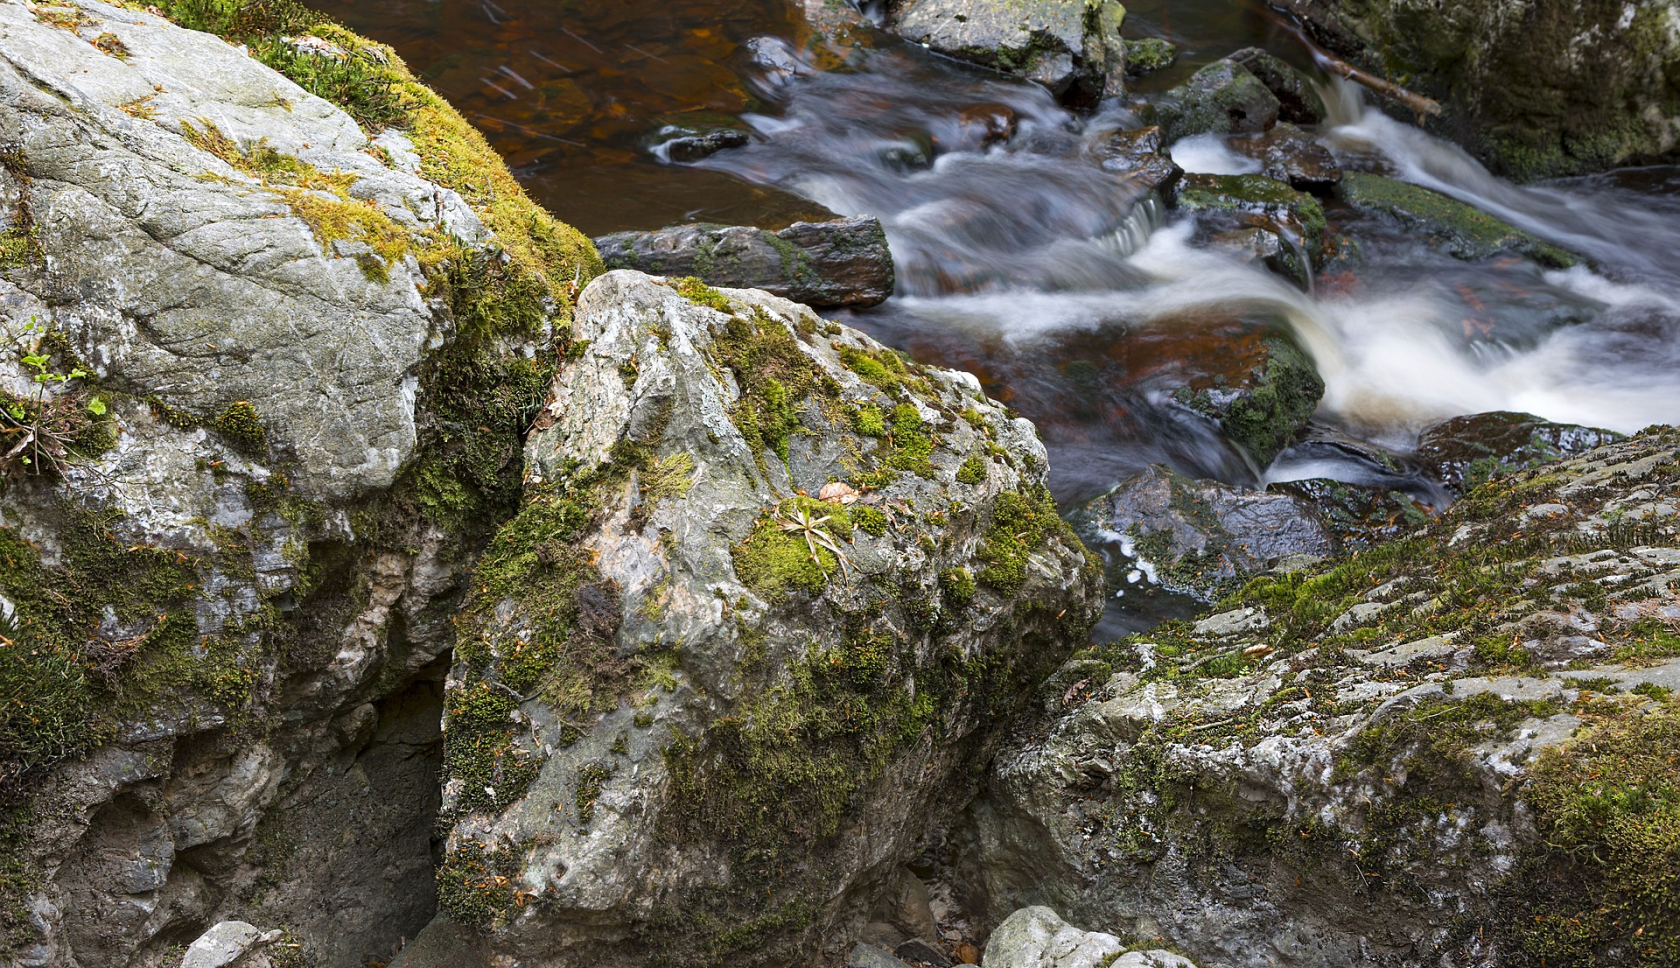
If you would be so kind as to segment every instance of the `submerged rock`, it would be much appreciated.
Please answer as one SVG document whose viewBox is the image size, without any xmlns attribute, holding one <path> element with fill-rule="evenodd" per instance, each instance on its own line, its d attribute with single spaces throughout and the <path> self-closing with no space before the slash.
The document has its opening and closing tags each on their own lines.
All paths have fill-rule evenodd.
<svg viewBox="0 0 1680 968">
<path fill-rule="evenodd" d="M 948 837 L 948 882 L 996 924 L 1025 904 L 1051 904 L 1084 926 L 1164 942 L 1198 962 L 1251 968 L 1552 962 L 1660 964 L 1680 941 L 1680 896 L 1643 887 L 1672 877 L 1672 764 L 1680 752 L 1680 636 L 1680 431 L 1659 429 L 1481 487 L 1423 533 L 1360 554 L 1254 580 L 1218 613 L 1082 652 L 1053 678 L 1040 700 L 1048 715 L 1027 723 L 995 763 L 970 825 Z"/>
<path fill-rule="evenodd" d="M 857 216 L 825 222 L 798 222 L 776 233 L 748 226 L 694 224 L 646 232 L 620 232 L 594 240 L 606 266 L 674 276 L 695 276 L 713 285 L 759 289 L 817 307 L 877 305 L 891 295 L 894 287 L 894 266 L 881 222 L 872 216 Z"/>
<path fill-rule="evenodd" d="M 1493 412 L 1452 418 L 1426 428 L 1420 435 L 1415 457 L 1455 494 L 1462 494 L 1493 477 L 1573 456 L 1621 438 L 1620 434 L 1606 430 L 1546 421 L 1529 413 Z"/>
<path fill-rule="evenodd" d="M 1126 46 L 1119 33 L 1126 11 L 1117 0 L 891 0 L 886 26 L 906 39 L 941 53 L 1039 82 L 1065 102 L 1086 105 L 1121 92 L 1126 66 Z"/>
<path fill-rule="evenodd" d="M 1154 103 L 1153 108 L 1157 121 L 1169 143 L 1196 134 L 1254 133 L 1264 131 L 1277 121 L 1280 109 L 1279 101 L 1266 86 L 1243 66 L 1230 60 L 1221 60 L 1205 66 L 1183 84 L 1166 93 Z"/>
<path fill-rule="evenodd" d="M 661 127 L 653 136 L 654 154 L 673 162 L 686 163 L 697 161 L 722 151 L 747 145 L 750 141 L 749 133 L 734 126 L 706 126 L 691 124 L 672 124 Z"/>
<path fill-rule="evenodd" d="M 1427 126 L 1463 144 L 1497 172 L 1523 180 L 1602 170 L 1617 166 L 1674 159 L 1679 145 L 1674 134 L 1680 111 L 1675 77 L 1680 76 L 1680 36 L 1673 27 L 1680 6 L 1670 0 L 1632 4 L 1524 4 L 1506 0 L 1472 0 L 1436 5 L 1380 0 L 1287 0 L 1281 4 L 1332 47 L 1380 75 L 1441 101 L 1446 110 Z"/>
<path fill-rule="evenodd" d="M 1126 551 L 1150 578 L 1171 590 L 1207 599 L 1232 578 L 1266 569 L 1277 560 L 1294 556 L 1327 557 L 1337 549 L 1336 541 L 1316 518 L 1310 505 L 1291 496 L 1247 490 L 1212 481 L 1190 479 L 1158 464 L 1128 479 L 1111 492 L 1087 504 L 1077 517 L 1080 527 L 1095 535 L 1126 535 Z"/>
<path fill-rule="evenodd" d="M 916 848 L 923 831 L 967 796 L 962 777 L 988 755 L 1017 702 L 1090 627 L 1101 607 L 1101 573 L 1060 518 L 1043 484 L 1046 457 L 1030 425 L 984 397 L 972 376 L 922 367 L 785 299 L 620 271 L 598 278 L 581 297 L 572 336 L 587 348 L 556 380 L 541 430 L 529 440 L 524 510 L 492 542 L 458 622 L 461 638 L 446 698 L 445 817 L 451 828 L 440 878 L 440 905 L 450 919 L 479 927 L 483 950 L 546 964 L 765 964 L 837 956 Z"/>
<path fill-rule="evenodd" d="M 1341 200 L 1360 211 L 1392 222 L 1408 232 L 1424 236 L 1430 244 L 1461 260 L 1477 261 L 1503 254 L 1523 255 L 1546 267 L 1567 268 L 1578 264 L 1578 259 L 1567 251 L 1543 241 L 1469 205 L 1432 190 L 1367 173 L 1348 172 L 1342 180 L 1339 192 Z"/>
</svg>

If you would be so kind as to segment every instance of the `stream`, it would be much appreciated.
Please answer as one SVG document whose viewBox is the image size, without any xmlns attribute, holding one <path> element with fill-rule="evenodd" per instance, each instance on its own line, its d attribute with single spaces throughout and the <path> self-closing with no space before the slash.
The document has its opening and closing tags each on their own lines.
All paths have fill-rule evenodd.
<svg viewBox="0 0 1680 968">
<path fill-rule="evenodd" d="M 1047 90 L 941 58 L 866 26 L 807 22 L 801 6 L 784 0 L 373 0 L 316 0 L 313 6 L 395 49 L 488 135 L 535 198 L 590 235 L 700 220 L 778 228 L 797 220 L 869 213 L 884 222 L 898 269 L 898 294 L 877 308 L 833 314 L 920 361 L 974 371 L 989 393 L 1036 422 L 1050 453 L 1053 492 L 1066 507 L 1099 494 L 1150 463 L 1245 486 L 1310 477 L 1371 480 L 1438 502 L 1439 492 L 1404 463 L 1422 427 L 1450 416 L 1506 409 L 1629 433 L 1680 416 L 1680 167 L 1647 168 L 1521 187 L 1496 179 L 1462 151 L 1366 105 L 1359 90 L 1318 70 L 1299 40 L 1260 5 L 1220 0 L 1130 2 L 1125 35 L 1171 39 L 1180 59 L 1090 113 L 1061 108 Z M 1590 260 L 1593 266 L 1550 271 L 1513 259 L 1461 262 L 1340 205 L 1326 204 L 1331 229 L 1357 241 L 1365 260 L 1359 270 L 1314 280 L 1308 293 L 1257 264 L 1196 244 L 1194 216 L 1168 211 L 1124 176 L 1101 167 L 1097 149 L 1113 132 L 1142 126 L 1134 102 L 1183 81 L 1198 67 L 1245 46 L 1260 46 L 1317 77 L 1333 117 L 1314 133 L 1346 169 L 1380 173 L 1455 196 Z M 1171 390 L 1199 373 L 1217 373 L 1243 338 L 1285 331 L 1314 358 L 1327 386 L 1311 436 L 1375 446 L 1398 456 L 1400 472 L 1358 458 L 1355 449 L 1298 447 L 1257 468 L 1207 421 L 1172 403 Z M 667 162 L 658 148 L 672 125 L 743 127 L 751 142 L 687 165 Z M 1174 145 L 1174 159 L 1189 172 L 1239 173 L 1259 168 L 1205 135 Z M 1101 635 L 1144 627 L 1183 604 L 1140 594 L 1106 620 Z M 1000 144 L 977 134 L 996 118 L 1013 118 L 1014 134 Z"/>
</svg>

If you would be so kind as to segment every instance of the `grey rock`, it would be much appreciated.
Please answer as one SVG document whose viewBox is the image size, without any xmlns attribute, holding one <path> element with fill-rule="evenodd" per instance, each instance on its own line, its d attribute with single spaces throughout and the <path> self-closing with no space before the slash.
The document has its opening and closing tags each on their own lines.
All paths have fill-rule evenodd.
<svg viewBox="0 0 1680 968">
<path fill-rule="evenodd" d="M 1130 946 L 1114 935 L 1074 928 L 1048 907 L 1036 906 L 1015 911 L 992 933 L 985 950 L 983 968 L 1149 968 L 1197 968 L 1188 959 L 1164 950 L 1127 951 Z"/>
<path fill-rule="evenodd" d="M 594 240 L 607 266 L 673 276 L 696 276 L 715 286 L 759 289 L 817 307 L 876 305 L 892 294 L 895 269 L 880 220 L 870 216 L 855 216 L 828 222 L 800 222 L 774 233 L 753 227 L 694 224 L 648 232 L 621 232 Z"/>
<path fill-rule="evenodd" d="M 1414 456 L 1450 490 L 1461 495 L 1491 477 L 1585 453 L 1622 436 L 1604 429 L 1549 422 L 1528 413 L 1493 412 L 1450 418 L 1422 430 Z"/>
<path fill-rule="evenodd" d="M 446 870 L 476 871 L 487 851 L 507 859 L 508 890 L 524 898 L 486 919 L 478 946 L 535 961 L 641 964 L 655 904 L 710 913 L 719 931 L 764 911 L 763 876 L 788 895 L 825 898 L 791 929 L 767 925 L 740 957 L 788 962 L 816 954 L 837 959 L 929 825 L 948 815 L 963 795 L 958 776 L 1001 739 L 1001 716 L 975 716 L 940 699 L 937 654 L 986 655 L 1030 681 L 1087 629 L 1101 608 L 1100 578 L 1041 490 L 1044 452 L 1028 424 L 981 395 L 972 376 L 911 365 L 856 331 L 822 321 L 802 305 L 752 290 L 678 293 L 676 283 L 621 269 L 598 277 L 579 298 L 572 337 L 587 349 L 557 377 L 542 428 L 527 443 L 526 487 L 531 502 L 578 498 L 601 503 L 565 542 L 587 560 L 592 585 L 616 591 L 589 626 L 601 652 L 663 671 L 614 686 L 608 660 L 585 705 L 560 706 L 540 687 L 516 702 L 502 678 L 549 614 L 542 585 L 482 591 L 465 604 L 459 634 L 483 645 L 451 671 L 445 736 L 503 736 L 502 773 L 488 784 L 457 767 L 445 772 Z M 872 709 L 903 730 L 877 740 L 871 730 L 786 748 L 759 724 L 808 717 L 868 693 Z M 529 562 L 570 560 L 515 519 L 496 541 Z M 741 761 L 742 751 L 767 743 L 785 750 L 787 774 Z M 896 427 L 892 440 L 858 434 L 852 415 L 871 408 Z M 488 724 L 460 712 L 474 695 L 510 696 Z M 939 739 L 902 717 L 912 680 Z M 940 434 L 925 463 L 904 461 L 917 426 Z M 986 560 L 1002 542 L 1030 543 L 1031 553 L 997 568 Z M 716 941 L 711 935 L 686 937 L 673 956 L 686 964 Z M 780 412 L 793 420 L 780 443 L 765 436 L 766 419 Z M 1018 523 L 1007 539 L 995 530 L 997 514 Z M 900 598 L 882 600 L 869 588 L 903 588 Z M 856 757 L 870 748 L 881 772 Z"/>
<path fill-rule="evenodd" d="M 37 21 L 23 5 L 0 5 L 0 140 L 15 147 L 48 272 L 25 285 L 56 306 L 55 320 L 110 384 L 210 418 L 239 400 L 253 404 L 277 451 L 297 461 L 299 482 L 320 497 L 349 497 L 390 483 L 416 444 L 413 393 L 417 368 L 434 325 L 433 312 L 417 290 L 418 267 L 407 260 L 385 267 L 389 281 L 370 280 L 355 260 L 327 253 L 284 199 L 188 141 L 184 126 L 212 124 L 246 150 L 260 142 L 319 167 L 356 175 L 352 195 L 372 201 L 397 224 L 417 231 L 433 225 L 480 237 L 484 230 L 457 196 L 409 173 L 386 168 L 364 151 L 370 142 L 347 115 L 215 37 L 169 27 L 157 16 L 91 2 L 83 7 L 132 51 L 126 59 L 104 56 L 75 34 Z M 119 106 L 142 101 L 156 113 L 149 121 L 129 116 Z"/>
<path fill-rule="evenodd" d="M 1125 67 L 1126 48 L 1119 32 L 1126 11 L 1113 0 L 896 0 L 889 5 L 888 27 L 907 39 L 941 53 L 1043 83 L 1064 102 L 1088 103 L 1121 93 Z"/>
<path fill-rule="evenodd" d="M 1321 124 L 1328 119 L 1328 110 L 1313 81 L 1303 73 L 1261 48 L 1246 48 L 1230 55 L 1228 59 L 1244 67 L 1265 85 L 1280 102 L 1279 121 L 1308 125 Z"/>
<path fill-rule="evenodd" d="M 1506 899 L 1532 885 L 1532 872 L 1563 861 L 1550 842 L 1556 828 L 1531 798 L 1542 762 L 1554 770 L 1551 791 L 1588 788 L 1601 776 L 1603 739 L 1652 715 L 1650 736 L 1671 728 L 1673 709 L 1662 690 L 1680 681 L 1680 658 L 1595 662 L 1577 644 L 1586 628 L 1614 649 L 1629 649 L 1642 634 L 1637 618 L 1673 608 L 1677 558 L 1628 550 L 1612 522 L 1616 505 L 1664 498 L 1680 487 L 1671 473 L 1680 435 L 1663 427 L 1509 478 L 1511 496 L 1460 507 L 1424 530 L 1380 583 L 1361 592 L 1347 622 L 1302 621 L 1289 597 L 1242 596 L 1243 607 L 1176 629 L 1167 626 L 1096 654 L 1112 664 L 1108 679 L 1069 702 L 1062 694 L 1067 676 L 1093 674 L 1093 658 L 1072 662 L 1046 688 L 1045 713 L 999 756 L 967 824 L 947 836 L 947 859 L 934 885 L 970 885 L 984 919 L 1014 921 L 1021 905 L 1052 905 L 1075 921 L 1123 935 L 1162 939 L 1198 963 L 1253 968 L 1336 968 L 1412 964 L 1423 949 L 1454 964 L 1476 964 L 1479 939 L 1456 932 L 1465 917 L 1491 926 L 1510 913 Z M 1523 578 L 1520 593 L 1478 588 L 1480 577 L 1448 574 L 1469 552 L 1451 538 L 1467 525 L 1478 525 L 1480 558 Z M 1473 647 L 1488 640 L 1511 644 L 1533 658 L 1521 676 L 1476 666 Z M 1358 563 L 1324 562 L 1268 590 L 1306 589 Z M 1515 527 L 1511 511 L 1527 502 L 1566 504 L 1572 513 Z M 1414 610 L 1420 593 L 1470 610 L 1478 624 Z M 1680 528 L 1663 524 L 1651 547 L 1680 548 Z M 1594 733 L 1579 709 L 1605 709 L 1608 733 Z M 1372 630 L 1399 622 L 1400 642 L 1373 644 Z M 1566 562 L 1545 550 L 1555 541 L 1581 551 Z M 1438 632 L 1404 636 L 1408 616 Z M 1370 877 L 1378 854 L 1388 866 L 1382 878 Z M 1673 739 L 1661 739 L 1658 756 L 1674 755 Z M 1556 908 L 1524 909 L 1525 921 Z M 1036 914 L 1047 937 L 1058 925 Z M 1578 896 L 1564 884 L 1562 909 Z"/>
<path fill-rule="evenodd" d="M 1293 554 L 1328 555 L 1336 549 L 1335 541 L 1315 518 L 1310 507 L 1287 496 L 1244 490 L 1211 481 L 1196 481 L 1156 465 L 1122 483 L 1118 488 L 1086 505 L 1077 520 L 1094 535 L 1125 534 L 1141 568 L 1172 590 L 1207 597 L 1227 579 L 1266 569 L 1270 561 Z"/>
<path fill-rule="evenodd" d="M 1210 133 L 1225 134 L 1262 132 L 1277 121 L 1280 109 L 1279 101 L 1266 86 L 1243 66 L 1230 60 L 1220 60 L 1201 68 L 1189 80 L 1168 92 L 1154 103 L 1153 109 L 1168 143 L 1193 135 Z"/>
<path fill-rule="evenodd" d="M 264 953 L 264 949 L 280 939 L 281 931 L 265 932 L 246 922 L 224 921 L 215 925 L 191 943 L 178 968 L 269 968 L 271 961 Z"/>
<path fill-rule="evenodd" d="M 903 961 L 918 964 L 931 965 L 935 968 L 950 968 L 952 961 L 944 952 L 918 937 L 913 937 L 894 948 L 894 954 Z"/>
</svg>

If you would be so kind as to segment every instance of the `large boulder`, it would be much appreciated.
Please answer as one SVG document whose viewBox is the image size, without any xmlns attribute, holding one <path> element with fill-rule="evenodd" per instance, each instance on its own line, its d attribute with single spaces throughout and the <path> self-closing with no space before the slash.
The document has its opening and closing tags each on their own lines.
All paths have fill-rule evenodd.
<svg viewBox="0 0 1680 968">
<path fill-rule="evenodd" d="M 1126 45 L 1119 33 L 1126 11 L 1117 0 L 891 0 L 887 26 L 906 39 L 938 52 L 1042 83 L 1064 101 L 1084 104 L 1121 93 L 1126 67 Z"/>
<path fill-rule="evenodd" d="M 564 369 L 527 451 L 525 506 L 486 552 L 458 622 L 461 638 L 446 697 L 444 815 L 451 829 L 438 882 L 444 914 L 482 931 L 480 946 L 499 957 L 552 965 L 776 963 L 843 954 L 842 944 L 896 879 L 927 827 L 965 798 L 971 773 L 993 750 L 999 725 L 1092 624 L 1101 606 L 1101 573 L 1060 518 L 1044 487 L 1045 453 L 1030 425 L 983 396 L 973 376 L 921 367 L 797 304 L 765 294 L 616 270 L 597 279 L 581 297 L 572 335 L 585 352 Z"/>
<path fill-rule="evenodd" d="M 1516 0 L 1470 0 L 1448 4 L 1413 3 L 1402 0 L 1289 0 L 1281 5 L 1299 17 L 1332 48 L 1393 81 L 1441 101 L 1445 109 L 1429 126 L 1465 145 L 1498 172 L 1523 179 L 1548 177 L 1673 158 L 1680 143 L 1676 133 L 1680 112 L 1680 38 L 1673 27 L 1680 5 L 1672 0 L 1638 3 L 1523 3 Z"/>
<path fill-rule="evenodd" d="M 745 226 L 693 224 L 646 232 L 620 232 L 594 240 L 606 266 L 616 269 L 632 269 L 661 275 L 694 276 L 713 286 L 759 289 L 815 307 L 868 306 L 882 302 L 892 294 L 895 282 L 894 265 L 881 221 L 871 216 L 855 216 L 826 222 L 799 222 L 776 232 Z"/>
<path fill-rule="evenodd" d="M 443 657 L 455 643 L 450 614 L 473 556 L 519 493 L 521 438 L 558 358 L 553 325 L 569 321 L 570 287 L 600 271 L 589 241 L 536 208 L 473 127 L 413 78 L 392 52 L 281 4 L 238 18 L 238 43 L 178 26 L 151 11 L 90 2 L 49 7 L 0 2 L 0 227 L 6 227 L 0 270 L 0 637 L 0 962 L 48 968 L 179 965 L 182 944 L 223 922 L 190 957 L 348 965 L 384 959 L 434 913 L 431 830 L 438 802 Z M 289 929 L 300 939 L 248 952 L 249 924 Z M 178 15 L 225 20 L 231 6 L 163 3 Z M 385 131 L 357 122 L 379 107 Z"/>
<path fill-rule="evenodd" d="M 1670 889 L 1680 812 L 1671 766 L 1680 755 L 1680 431 L 1660 427 L 1578 457 L 1487 483 L 1426 530 L 1351 557 L 1253 580 L 1216 613 L 1082 652 L 1051 680 L 1039 709 L 996 762 L 966 832 L 948 838 L 952 887 L 996 924 L 1024 905 L 1051 905 L 1078 923 L 1117 935 L 1162 940 L 1200 963 L 1255 967 L 1509 964 L 1666 965 L 1680 949 L 1680 896 Z"/>
</svg>

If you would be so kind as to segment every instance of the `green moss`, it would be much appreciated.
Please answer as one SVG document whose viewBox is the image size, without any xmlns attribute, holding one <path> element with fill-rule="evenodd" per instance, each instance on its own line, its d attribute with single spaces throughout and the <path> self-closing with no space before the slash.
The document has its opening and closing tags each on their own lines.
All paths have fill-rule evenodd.
<svg viewBox="0 0 1680 968">
<path fill-rule="evenodd" d="M 851 408 L 851 413 L 853 428 L 860 435 L 872 437 L 886 437 L 887 429 L 883 415 L 879 408 L 872 404 L 861 404 Z"/>
<path fill-rule="evenodd" d="M 1483 260 L 1502 252 L 1514 252 L 1526 255 L 1542 265 L 1555 268 L 1568 268 L 1580 261 L 1572 254 L 1521 231 L 1507 223 L 1469 205 L 1425 188 L 1370 174 L 1349 172 L 1344 177 L 1339 189 L 1342 199 L 1356 208 L 1394 219 L 1406 227 L 1426 233 L 1432 241 L 1458 259 Z"/>
<path fill-rule="evenodd" d="M 977 454 L 969 456 L 963 463 L 956 474 L 956 480 L 961 483 L 969 485 L 978 485 L 983 483 L 987 476 L 987 462 Z"/>
<path fill-rule="evenodd" d="M 1066 528 L 1058 515 L 1054 501 L 1047 489 L 1037 488 L 1024 493 L 1007 492 L 999 495 L 993 508 L 991 521 L 984 534 L 978 558 L 987 563 L 977 578 L 1006 594 L 1014 594 L 1024 585 L 1027 577 L 1028 557 L 1036 552 L 1048 537 L 1061 533 Z"/>
<path fill-rule="evenodd" d="M 866 533 L 876 537 L 883 537 L 887 533 L 888 523 L 885 513 L 874 507 L 865 505 L 859 505 L 850 509 L 849 513 L 858 528 Z"/>
<path fill-rule="evenodd" d="M 483 929 L 504 921 L 519 905 L 521 900 L 515 880 L 521 872 L 519 856 L 509 849 L 492 850 L 480 844 L 471 843 L 451 850 L 437 870 L 437 906 L 456 923 L 468 927 Z"/>
<path fill-rule="evenodd" d="M 833 401 L 839 390 L 814 361 L 802 351 L 795 336 L 783 323 L 757 309 L 747 316 L 732 316 L 722 330 L 714 334 L 712 350 L 718 362 L 731 370 L 742 393 L 732 417 L 756 456 L 769 449 L 784 461 L 788 459 L 790 437 L 802 430 L 799 411 L 814 395 Z"/>
<path fill-rule="evenodd" d="M 1531 769 L 1525 799 L 1531 804 L 1540 837 L 1500 889 L 1500 904 L 1490 925 L 1515 966 L 1567 965 L 1650 967 L 1680 963 L 1680 894 L 1674 890 L 1674 874 L 1680 858 L 1680 705 L 1671 701 L 1649 715 L 1628 711 L 1609 716 L 1563 747 L 1545 751 Z"/>
<path fill-rule="evenodd" d="M 1259 466 L 1265 467 L 1298 436 L 1315 413 L 1326 386 L 1313 361 L 1287 338 L 1271 337 L 1265 341 L 1267 351 L 1264 369 L 1251 374 L 1252 386 L 1248 392 L 1234 395 L 1220 405 L 1215 405 L 1208 391 L 1193 392 L 1182 390 L 1175 396 L 1180 402 L 1216 420 L 1229 438 L 1247 451 Z"/>
<path fill-rule="evenodd" d="M 256 408 L 247 401 L 237 401 L 226 408 L 214 419 L 213 428 L 230 442 L 235 448 L 248 455 L 259 456 L 267 451 L 267 434 Z"/>
<path fill-rule="evenodd" d="M 959 605 L 968 603 L 977 591 L 977 583 L 968 568 L 954 568 L 941 574 L 940 579 L 947 598 Z"/>
<path fill-rule="evenodd" d="M 1188 181 L 1178 196 L 1178 207 L 1191 211 L 1231 211 L 1261 215 L 1290 227 L 1290 232 L 1299 234 L 1299 240 L 1310 251 L 1318 248 L 1327 224 L 1322 204 L 1311 195 L 1292 189 L 1287 185 L 1260 175 L 1237 175 L 1217 176 L 1199 175 Z"/>
<path fill-rule="evenodd" d="M 615 773 L 610 765 L 592 763 L 578 769 L 575 781 L 575 805 L 578 812 L 578 823 L 586 827 L 592 822 L 595 806 L 605 784 Z"/>
<path fill-rule="evenodd" d="M 36 264 L 40 261 L 40 251 L 39 244 L 32 230 L 27 228 L 13 227 L 0 232 L 0 270 Z"/>
<path fill-rule="evenodd" d="M 830 546 L 852 539 L 851 517 L 841 507 L 801 497 L 796 497 L 782 503 L 760 520 L 746 540 L 731 549 L 737 578 L 767 602 L 780 603 L 795 591 L 819 592 L 825 588 L 832 575 L 843 567 Z"/>
<path fill-rule="evenodd" d="M 692 276 L 680 278 L 674 281 L 674 286 L 679 294 L 695 304 L 728 314 L 733 311 L 727 296 L 704 283 L 701 279 Z"/>
</svg>

